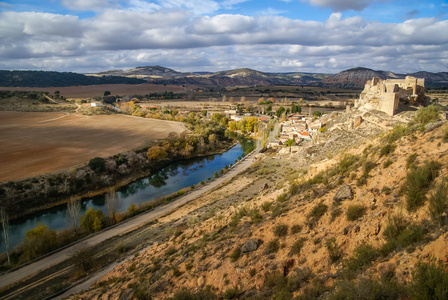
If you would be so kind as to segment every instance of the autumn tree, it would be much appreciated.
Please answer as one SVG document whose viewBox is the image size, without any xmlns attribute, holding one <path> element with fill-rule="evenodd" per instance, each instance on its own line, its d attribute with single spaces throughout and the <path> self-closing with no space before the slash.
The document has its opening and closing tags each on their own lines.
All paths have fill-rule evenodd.
<svg viewBox="0 0 448 300">
<path fill-rule="evenodd" d="M 246 131 L 250 132 L 254 132 L 254 131 L 256 127 L 259 122 L 258 118 L 254 117 L 249 117 L 244 119 L 246 119 Z"/>
<path fill-rule="evenodd" d="M 237 130 L 237 125 L 236 121 L 233 120 L 228 123 L 229 130 L 233 131 Z"/>
<path fill-rule="evenodd" d="M 26 232 L 26 236 L 23 243 L 24 252 L 27 258 L 30 259 L 43 255 L 57 248 L 57 236 L 55 230 L 51 230 L 45 225 L 39 222 L 36 227 Z"/>
<path fill-rule="evenodd" d="M 158 160 L 165 159 L 168 155 L 164 147 L 157 145 L 155 145 L 148 149 L 148 151 L 147 156 L 149 160 Z"/>
<path fill-rule="evenodd" d="M 99 209 L 95 210 L 91 207 L 86 211 L 85 215 L 80 218 L 80 223 L 82 228 L 86 231 L 90 233 L 96 232 L 102 229 L 104 216 L 103 212 Z"/>
</svg>

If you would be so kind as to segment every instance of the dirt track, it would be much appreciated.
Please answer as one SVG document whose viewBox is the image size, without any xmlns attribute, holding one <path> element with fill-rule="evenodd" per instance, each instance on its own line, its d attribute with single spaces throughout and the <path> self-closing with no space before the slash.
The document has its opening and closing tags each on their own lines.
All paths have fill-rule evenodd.
<svg viewBox="0 0 448 300">
<path fill-rule="evenodd" d="M 168 121 L 133 117 L 122 115 L 108 115 L 90 116 L 71 114 L 64 117 L 65 113 L 36 113 L 0 112 L 0 166 L 0 182 L 15 180 L 70 168 L 86 162 L 92 158 L 98 156 L 103 157 L 112 155 L 138 147 L 147 143 L 152 140 L 166 138 L 170 132 L 182 133 L 186 129 L 182 123 Z"/>
</svg>

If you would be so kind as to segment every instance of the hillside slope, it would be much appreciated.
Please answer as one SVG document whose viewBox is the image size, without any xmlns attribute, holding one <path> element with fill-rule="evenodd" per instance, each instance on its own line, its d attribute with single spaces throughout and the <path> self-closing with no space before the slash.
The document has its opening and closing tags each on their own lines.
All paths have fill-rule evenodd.
<svg viewBox="0 0 448 300">
<path fill-rule="evenodd" d="M 424 71 L 410 74 L 398 74 L 388 71 L 377 71 L 361 67 L 354 68 L 342 71 L 336 74 L 306 73 L 295 72 L 289 73 L 276 73 L 262 72 L 246 68 L 222 71 L 212 73 L 206 72 L 193 73 L 193 72 L 184 73 L 160 66 L 148 66 L 125 70 L 115 70 L 92 74 L 99 76 L 108 75 L 143 78 L 152 83 L 186 85 L 215 86 L 227 87 L 232 86 L 259 86 L 282 85 L 296 85 L 323 86 L 343 88 L 351 88 L 362 89 L 367 81 L 372 79 L 372 77 L 378 77 L 382 79 L 395 79 L 404 78 L 408 75 L 421 78 L 425 78 L 425 83 L 427 87 L 439 87 L 448 86 L 448 73 L 444 72 L 432 73 Z"/>
<path fill-rule="evenodd" d="M 219 296 L 225 299 L 291 299 L 295 296 L 301 299 L 356 299 L 379 296 L 394 299 L 405 297 L 419 299 L 418 292 L 431 293 L 431 284 L 446 286 L 448 277 L 441 266 L 424 264 L 431 257 L 445 261 L 448 259 L 446 205 L 446 181 L 448 177 L 448 127 L 446 122 L 430 123 L 423 132 L 417 130 L 421 125 L 398 126 L 388 133 L 375 138 L 382 131 L 410 119 L 408 114 L 393 118 L 372 111 L 363 115 L 364 122 L 358 128 L 352 128 L 351 121 L 359 112 L 337 115 L 321 137 L 319 146 L 294 152 L 260 154 L 257 161 L 249 170 L 208 195 L 159 220 L 155 227 L 172 222 L 161 238 L 151 241 L 143 251 L 137 252 L 126 262 L 117 267 L 89 290 L 72 299 L 212 299 Z M 440 274 L 431 282 L 422 282 L 426 271 Z"/>
</svg>

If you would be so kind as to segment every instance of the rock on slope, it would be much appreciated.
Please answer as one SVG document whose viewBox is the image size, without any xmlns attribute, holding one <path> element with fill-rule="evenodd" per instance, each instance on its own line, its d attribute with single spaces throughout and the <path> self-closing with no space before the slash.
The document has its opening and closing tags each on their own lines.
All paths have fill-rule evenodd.
<svg viewBox="0 0 448 300">
<path fill-rule="evenodd" d="M 427 200 L 448 176 L 448 128 L 446 124 L 427 132 L 405 133 L 400 126 L 390 134 L 371 140 L 366 138 L 355 147 L 322 162 L 326 168 L 315 168 L 305 176 L 306 171 L 298 168 L 306 165 L 294 153 L 287 156 L 260 155 L 250 170 L 233 181 L 268 182 L 268 189 L 251 190 L 252 184 L 234 192 L 227 186 L 222 187 L 233 197 L 242 200 L 231 206 L 226 205 L 215 210 L 181 218 L 162 242 L 156 242 L 110 273 L 80 297 L 92 299 L 164 299 L 172 297 L 179 299 L 193 294 L 207 298 L 218 296 L 228 299 L 264 299 L 269 298 L 290 299 L 294 296 L 304 299 L 328 298 L 341 300 L 346 294 L 356 298 L 381 294 L 391 298 L 414 297 L 417 292 L 402 287 L 412 285 L 413 272 L 419 267 L 418 263 L 432 257 L 446 261 L 448 257 L 446 225 L 441 227 L 438 221 L 446 222 L 446 210 L 437 221 L 431 217 L 428 200 L 409 210 L 407 175 L 420 167 L 432 165 L 431 181 L 420 189 Z"/>
</svg>

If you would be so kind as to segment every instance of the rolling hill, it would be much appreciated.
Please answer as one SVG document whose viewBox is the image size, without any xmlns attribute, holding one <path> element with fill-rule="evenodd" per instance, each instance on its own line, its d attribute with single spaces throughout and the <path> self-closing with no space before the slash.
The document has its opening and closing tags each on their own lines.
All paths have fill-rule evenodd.
<svg viewBox="0 0 448 300">
<path fill-rule="evenodd" d="M 221 87 L 256 86 L 287 85 L 299 85 L 362 89 L 366 81 L 374 77 L 378 77 L 382 79 L 393 79 L 404 78 L 408 75 L 417 77 L 425 78 L 425 86 L 432 88 L 448 87 L 448 72 L 433 73 L 424 71 L 406 74 L 398 74 L 388 71 L 380 71 L 359 67 L 350 69 L 334 74 L 293 72 L 287 73 L 271 73 L 245 68 L 215 72 L 179 72 L 172 69 L 159 66 L 144 66 L 126 70 L 112 70 L 91 74 L 85 74 L 37 71 L 0 71 L 0 86 L 17 87 L 49 87 L 108 84 L 137 84 L 147 82 L 155 84 L 194 85 L 198 86 Z"/>
</svg>

